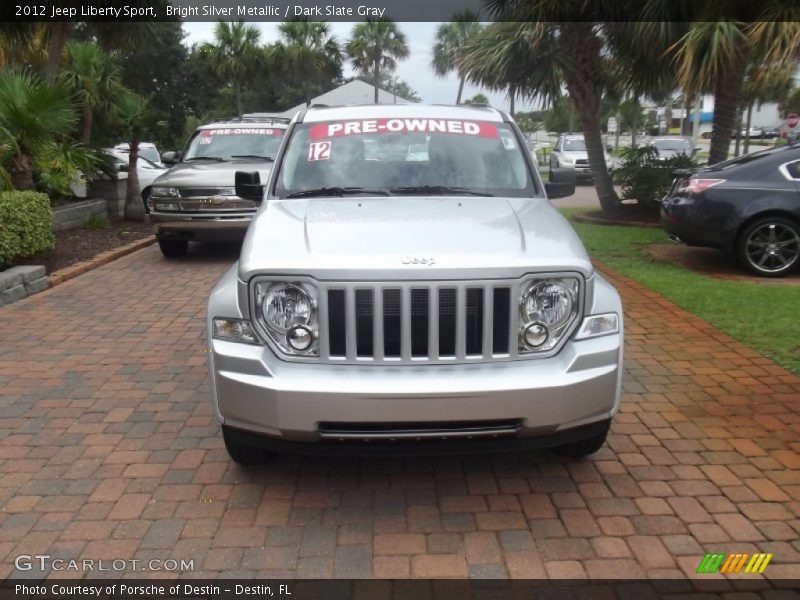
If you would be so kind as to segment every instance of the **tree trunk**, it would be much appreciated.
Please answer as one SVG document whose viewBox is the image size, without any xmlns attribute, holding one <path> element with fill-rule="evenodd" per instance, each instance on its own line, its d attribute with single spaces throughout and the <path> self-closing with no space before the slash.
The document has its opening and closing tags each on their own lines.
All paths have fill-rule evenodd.
<svg viewBox="0 0 800 600">
<path fill-rule="evenodd" d="M 735 122 L 735 145 L 734 156 L 739 158 L 742 138 L 741 131 L 741 108 L 737 108 Z"/>
<path fill-rule="evenodd" d="M 727 160 L 738 107 L 741 103 L 742 90 L 746 67 L 745 62 L 741 57 L 735 57 L 728 69 L 724 70 L 715 83 L 715 102 L 709 158 L 709 164 L 714 164 Z"/>
<path fill-rule="evenodd" d="M 379 63 L 376 61 L 374 64 L 374 76 L 373 74 L 374 82 L 374 103 L 377 104 L 379 103 L 379 90 L 380 74 L 380 70 Z"/>
<path fill-rule="evenodd" d="M 588 22 L 567 22 L 562 25 L 562 53 L 565 58 L 564 76 L 567 89 L 581 122 L 592 177 L 603 212 L 615 212 L 620 204 L 605 161 L 605 152 L 602 136 L 600 118 L 600 104 L 605 85 L 603 71 L 602 43 L 593 29 L 593 24 Z"/>
<path fill-rule="evenodd" d="M 238 80 L 235 84 L 235 88 L 237 108 L 238 116 L 242 117 L 243 113 L 242 106 L 242 102 L 241 95 L 242 95 L 241 88 L 241 84 Z"/>
<path fill-rule="evenodd" d="M 744 154 L 749 154 L 750 131 L 752 120 L 753 102 L 750 102 L 747 107 L 746 120 L 745 130 L 747 134 L 744 141 Z"/>
<path fill-rule="evenodd" d="M 45 67 L 45 81 L 51 84 L 55 82 L 59 72 L 61 57 L 68 36 L 69 22 L 56 22 L 49 25 L 49 33 L 47 45 L 47 61 Z"/>
<path fill-rule="evenodd" d="M 87 145 L 90 143 L 91 137 L 92 123 L 93 113 L 91 105 L 87 102 L 82 106 L 81 128 L 80 139 L 82 144 Z"/>
<path fill-rule="evenodd" d="M 130 142 L 130 146 L 128 168 L 128 173 L 124 214 L 126 220 L 141 222 L 145 220 L 145 212 L 143 202 L 139 188 L 138 174 L 137 167 L 138 163 L 139 141 L 138 137 L 134 136 Z"/>
<path fill-rule="evenodd" d="M 462 96 L 465 83 L 465 76 L 461 75 L 460 81 L 457 95 L 456 104 L 461 104 Z"/>
<path fill-rule="evenodd" d="M 509 109 L 510 116 L 513 118 L 515 114 L 515 108 L 516 86 L 511 85 L 509 89 L 510 106 Z"/>
<path fill-rule="evenodd" d="M 620 135 L 621 129 L 621 115 L 617 112 L 616 118 L 617 124 L 615 132 L 615 151 L 619 150 Z"/>
<path fill-rule="evenodd" d="M 12 157 L 9 169 L 13 189 L 20 190 L 30 190 L 34 188 L 33 175 L 33 167 L 31 158 L 26 152 L 22 152 Z"/>
</svg>

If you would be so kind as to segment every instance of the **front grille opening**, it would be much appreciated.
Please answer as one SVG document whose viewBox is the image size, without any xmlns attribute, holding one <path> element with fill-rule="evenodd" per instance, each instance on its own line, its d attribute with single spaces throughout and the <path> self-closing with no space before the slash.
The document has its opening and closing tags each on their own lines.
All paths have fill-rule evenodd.
<svg viewBox="0 0 800 600">
<path fill-rule="evenodd" d="M 387 357 L 401 357 L 401 293 L 400 289 L 385 289 L 383 292 L 383 310 L 384 332 L 384 355 Z"/>
<path fill-rule="evenodd" d="M 328 290 L 328 325 L 329 347 L 330 355 L 339 357 L 346 356 L 346 323 L 345 300 L 345 294 L 344 290 Z"/>
<path fill-rule="evenodd" d="M 369 357 L 373 356 L 373 342 L 374 312 L 373 291 L 368 289 L 366 290 L 356 290 L 355 295 L 356 329 L 356 346 L 357 356 L 362 357 Z"/>
<path fill-rule="evenodd" d="M 410 442 L 423 439 L 429 440 L 444 439 L 451 437 L 457 437 L 462 439 L 507 436 L 516 434 L 522 427 L 522 419 L 495 419 L 491 420 L 432 422 L 395 422 L 379 423 L 321 422 L 318 427 L 319 434 L 324 438 L 342 441 L 377 440 L 405 440 Z"/>
<path fill-rule="evenodd" d="M 444 288 L 439 291 L 439 355 L 447 357 L 455 355 L 456 310 L 456 290 L 453 288 Z"/>
<path fill-rule="evenodd" d="M 510 299 L 510 288 L 505 287 L 493 289 L 493 354 L 503 354 L 508 353 L 509 349 L 510 319 L 511 312 Z"/>
<path fill-rule="evenodd" d="M 412 346 L 411 351 L 412 357 L 428 356 L 429 311 L 429 290 L 422 288 L 416 288 L 411 290 L 411 342 Z"/>
<path fill-rule="evenodd" d="M 469 288 L 466 292 L 466 354 L 471 355 L 482 354 L 483 332 L 483 322 L 484 302 L 483 289 L 479 288 Z"/>
</svg>

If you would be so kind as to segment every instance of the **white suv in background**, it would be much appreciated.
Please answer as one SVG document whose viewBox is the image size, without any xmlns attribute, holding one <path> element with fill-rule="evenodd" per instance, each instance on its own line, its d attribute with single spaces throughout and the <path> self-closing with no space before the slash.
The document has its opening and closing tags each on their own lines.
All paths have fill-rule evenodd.
<svg viewBox="0 0 800 600">
<path fill-rule="evenodd" d="M 573 133 L 560 135 L 550 156 L 550 168 L 575 168 L 576 178 L 591 179 L 591 169 L 589 163 L 584 137 L 582 134 L 574 134 Z M 607 168 L 609 172 L 613 171 L 613 162 L 607 151 L 604 153 Z"/>
</svg>

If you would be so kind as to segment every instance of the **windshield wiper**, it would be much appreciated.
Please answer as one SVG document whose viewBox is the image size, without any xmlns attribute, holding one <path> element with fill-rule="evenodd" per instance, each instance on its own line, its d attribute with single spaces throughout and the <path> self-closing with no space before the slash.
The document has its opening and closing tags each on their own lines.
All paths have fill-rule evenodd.
<svg viewBox="0 0 800 600">
<path fill-rule="evenodd" d="M 388 190 L 392 193 L 401 194 L 439 194 L 443 195 L 450 194 L 458 195 L 493 196 L 493 194 L 463 187 L 453 187 L 434 185 L 423 185 L 421 186 L 413 186 L 395 187 Z"/>
<path fill-rule="evenodd" d="M 371 189 L 359 187 L 321 187 L 312 189 L 295 192 L 287 194 L 284 198 L 320 197 L 321 196 L 341 196 L 353 194 L 368 194 L 388 196 L 389 195 L 385 190 L 377 189 Z"/>
<path fill-rule="evenodd" d="M 244 155 L 232 155 L 231 158 L 249 158 L 263 160 L 269 162 L 274 162 L 274 157 L 251 154 L 246 154 Z"/>
<path fill-rule="evenodd" d="M 198 157 L 193 157 L 185 159 L 184 162 L 192 161 L 197 160 L 209 160 L 219 162 L 223 162 L 226 160 L 222 158 L 214 156 L 196 156 Z"/>
</svg>

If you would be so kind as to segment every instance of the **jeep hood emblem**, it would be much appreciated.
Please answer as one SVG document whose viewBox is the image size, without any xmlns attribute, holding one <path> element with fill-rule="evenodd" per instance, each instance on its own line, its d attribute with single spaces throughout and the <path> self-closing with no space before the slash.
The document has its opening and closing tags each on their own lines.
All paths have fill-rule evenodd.
<svg viewBox="0 0 800 600">
<path fill-rule="evenodd" d="M 426 265 L 431 266 L 436 263 L 436 259 L 432 257 L 405 257 L 402 261 L 403 265 L 404 264 Z"/>
</svg>

